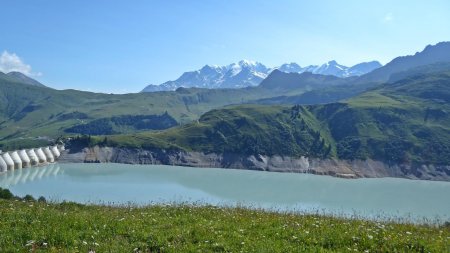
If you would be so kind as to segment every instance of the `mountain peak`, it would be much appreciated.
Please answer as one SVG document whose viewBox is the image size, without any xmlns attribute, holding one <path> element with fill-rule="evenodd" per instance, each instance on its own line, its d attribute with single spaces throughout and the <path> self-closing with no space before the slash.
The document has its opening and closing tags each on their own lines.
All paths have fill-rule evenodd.
<svg viewBox="0 0 450 253">
<path fill-rule="evenodd" d="M 215 65 L 207 65 L 209 64 L 205 65 L 200 69 L 200 72 L 205 71 L 213 71 L 220 68 L 219 66 Z"/>
<path fill-rule="evenodd" d="M 240 61 L 237 64 L 241 66 L 255 66 L 260 64 L 260 63 L 255 61 L 244 59 Z"/>
<path fill-rule="evenodd" d="M 409 69 L 440 62 L 450 62 L 450 42 L 441 42 L 434 45 L 429 45 L 425 47 L 423 51 L 415 53 L 414 55 L 403 56 L 397 57 L 388 63 L 382 68 L 380 68 L 364 76 L 362 80 L 369 81 L 385 82 L 389 80 L 392 74 L 405 71 Z"/>
<path fill-rule="evenodd" d="M 31 78 L 21 72 L 13 71 L 6 74 L 6 75 L 16 80 L 29 85 L 37 86 L 42 87 L 47 87 L 36 80 Z"/>
<path fill-rule="evenodd" d="M 332 65 L 340 65 L 334 60 L 332 60 L 327 62 L 329 63 L 327 64 Z"/>
</svg>

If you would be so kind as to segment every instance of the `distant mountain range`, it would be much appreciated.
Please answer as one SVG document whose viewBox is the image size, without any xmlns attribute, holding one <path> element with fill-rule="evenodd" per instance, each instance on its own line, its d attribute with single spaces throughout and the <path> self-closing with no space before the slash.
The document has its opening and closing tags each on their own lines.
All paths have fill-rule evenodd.
<svg viewBox="0 0 450 253">
<path fill-rule="evenodd" d="M 435 45 L 428 45 L 424 50 L 413 55 L 401 56 L 394 59 L 385 65 L 361 76 L 343 79 L 332 76 L 324 76 L 308 73 L 296 74 L 298 73 L 286 73 L 279 71 L 274 71 L 258 86 L 272 90 L 273 94 L 278 90 L 291 90 L 295 88 L 301 87 L 308 91 L 301 94 L 275 96 L 257 101 L 252 101 L 252 103 L 272 104 L 307 104 L 330 103 L 355 96 L 369 89 L 377 86 L 383 83 L 392 83 L 404 79 L 417 76 L 450 70 L 450 42 L 441 42 Z"/>
<path fill-rule="evenodd" d="M 220 88 L 241 88 L 255 86 L 259 85 L 273 70 L 279 70 L 288 73 L 299 73 L 310 72 L 314 74 L 326 75 L 330 75 L 343 78 L 345 77 L 360 76 L 370 72 L 382 66 L 378 61 L 360 63 L 350 67 L 339 64 L 333 60 L 321 65 L 313 65 L 302 67 L 296 63 L 288 63 L 274 68 L 270 68 L 261 63 L 253 61 L 243 60 L 226 66 L 214 66 L 206 65 L 199 70 L 187 72 L 183 73 L 179 78 L 174 81 L 169 81 L 159 85 L 149 85 L 141 91 L 144 92 L 169 91 L 182 87 L 187 88 L 207 88 L 211 89 Z"/>
</svg>

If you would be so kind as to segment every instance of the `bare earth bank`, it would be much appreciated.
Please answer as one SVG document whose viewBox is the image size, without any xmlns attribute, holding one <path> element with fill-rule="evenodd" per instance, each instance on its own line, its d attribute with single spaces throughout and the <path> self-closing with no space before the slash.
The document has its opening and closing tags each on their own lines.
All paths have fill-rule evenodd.
<svg viewBox="0 0 450 253">
<path fill-rule="evenodd" d="M 322 175 L 327 175 L 345 178 L 358 178 L 367 177 L 371 178 L 380 177 L 397 177 L 413 179 L 450 181 L 450 165 L 441 166 L 427 165 L 395 164 L 389 164 L 379 161 L 369 160 L 349 160 L 327 159 L 309 158 L 303 157 L 297 158 L 282 156 L 273 156 L 257 155 L 245 156 L 237 154 L 221 154 L 209 153 L 160 150 L 151 150 L 124 148 L 105 147 L 96 147 L 85 148 L 74 150 L 68 149 L 62 152 L 59 163 L 114 163 L 137 164 L 155 164 L 197 167 L 226 168 L 257 170 L 265 171 L 307 173 Z"/>
</svg>

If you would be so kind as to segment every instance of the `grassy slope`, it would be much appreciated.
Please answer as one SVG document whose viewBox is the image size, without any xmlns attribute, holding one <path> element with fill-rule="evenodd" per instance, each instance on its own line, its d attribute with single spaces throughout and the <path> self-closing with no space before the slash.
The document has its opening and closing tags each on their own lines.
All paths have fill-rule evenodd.
<svg viewBox="0 0 450 253">
<path fill-rule="evenodd" d="M 303 155 L 317 157 L 335 156 L 347 159 L 361 159 L 372 158 L 386 161 L 428 163 L 449 165 L 450 159 L 450 71 L 437 74 L 416 76 L 372 90 L 347 101 L 325 105 L 288 107 L 282 106 L 240 105 L 211 111 L 205 114 L 196 122 L 157 133 L 150 132 L 128 135 L 110 137 L 109 145 L 151 148 L 175 148 L 208 152 L 229 152 L 245 154 L 277 154 L 293 156 Z"/>
<path fill-rule="evenodd" d="M 315 110 L 315 114 L 322 120 L 327 120 L 331 132 L 338 145 L 338 155 L 343 158 L 365 158 L 370 157 L 389 161 L 402 162 L 418 162 L 450 165 L 450 72 L 444 72 L 439 74 L 417 76 L 402 80 L 392 84 L 388 84 L 378 89 L 367 92 L 344 103 L 339 107 L 324 106 Z"/>
<path fill-rule="evenodd" d="M 70 90 L 61 91 L 4 81 L 0 83 L 0 136 L 2 140 L 10 140 L 22 137 L 48 136 L 55 137 L 64 133 L 64 129 L 83 122 L 88 122 L 96 119 L 121 115 L 143 115 L 162 114 L 166 111 L 180 123 L 186 123 L 198 118 L 202 113 L 224 105 L 244 102 L 248 99 L 267 95 L 267 91 L 256 92 L 252 89 L 232 90 L 208 90 L 194 89 L 175 92 L 144 93 L 120 95 L 99 94 Z M 87 115 L 89 118 L 71 118 L 65 117 L 61 121 L 61 116 L 67 115 L 73 112 Z"/>
<path fill-rule="evenodd" d="M 5 75 L 0 76 L 0 145 L 14 141 L 19 145 L 26 139 L 42 136 L 54 138 L 65 133 L 64 130 L 73 126 L 88 123 L 98 119 L 106 120 L 112 117 L 126 115 L 159 115 L 167 112 L 181 124 L 190 122 L 209 110 L 232 104 L 239 104 L 264 98 L 286 94 L 300 94 L 306 91 L 333 85 L 338 85 L 346 83 L 347 79 L 309 74 L 285 74 L 277 71 L 278 75 L 272 75 L 259 87 L 253 87 L 241 89 L 221 89 L 217 90 L 201 89 L 180 89 L 174 92 L 143 93 L 119 95 L 92 93 L 73 90 L 65 90 L 61 91 L 28 85 L 18 82 Z"/>
<path fill-rule="evenodd" d="M 343 252 L 352 251 L 365 252 L 445 252 L 449 250 L 450 227 L 441 227 L 390 222 L 374 222 L 355 219 L 347 219 L 328 217 L 317 215 L 302 215 L 275 213 L 237 208 L 228 208 L 184 206 L 117 207 L 97 206 L 88 206 L 68 203 L 54 204 L 5 200 L 0 200 L 0 213 L 2 217 L 0 224 L 0 251 L 6 252 L 35 250 L 37 252 L 43 251 L 56 252 L 88 252 L 89 248 L 101 252 L 131 252 L 138 249 L 142 252 L 199 252 Z"/>
<path fill-rule="evenodd" d="M 220 153 L 225 152 L 247 154 L 280 154 L 296 156 L 304 155 L 319 156 L 326 156 L 332 153 L 331 145 L 328 141 L 330 137 L 328 130 L 325 128 L 321 130 L 320 123 L 303 107 L 293 110 L 287 107 L 275 106 L 243 105 L 239 106 L 231 106 L 221 109 L 213 110 L 203 115 L 198 121 L 164 131 L 139 133 L 132 135 L 110 136 L 108 145 L 119 146 L 126 146 L 148 148 L 169 148 Z"/>
</svg>

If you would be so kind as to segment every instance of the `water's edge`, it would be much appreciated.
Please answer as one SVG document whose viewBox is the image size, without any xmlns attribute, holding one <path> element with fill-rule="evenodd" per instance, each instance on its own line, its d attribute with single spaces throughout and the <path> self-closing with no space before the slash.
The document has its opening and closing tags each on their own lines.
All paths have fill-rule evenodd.
<svg viewBox="0 0 450 253">
<path fill-rule="evenodd" d="M 74 150 L 68 149 L 62 152 L 58 162 L 65 163 L 109 163 L 142 164 L 169 165 L 196 167 L 225 168 L 257 170 L 265 171 L 284 172 L 309 173 L 320 175 L 327 175 L 344 178 L 370 178 L 395 177 L 413 179 L 429 180 L 450 181 L 450 166 L 419 165 L 403 164 L 387 164 L 381 161 L 367 160 L 347 160 L 308 158 L 305 157 L 297 158 L 282 156 L 272 156 L 256 155 L 246 156 L 235 154 L 221 154 L 196 152 L 172 151 L 158 149 L 152 150 L 128 148 L 104 147 L 95 146 Z"/>
</svg>

